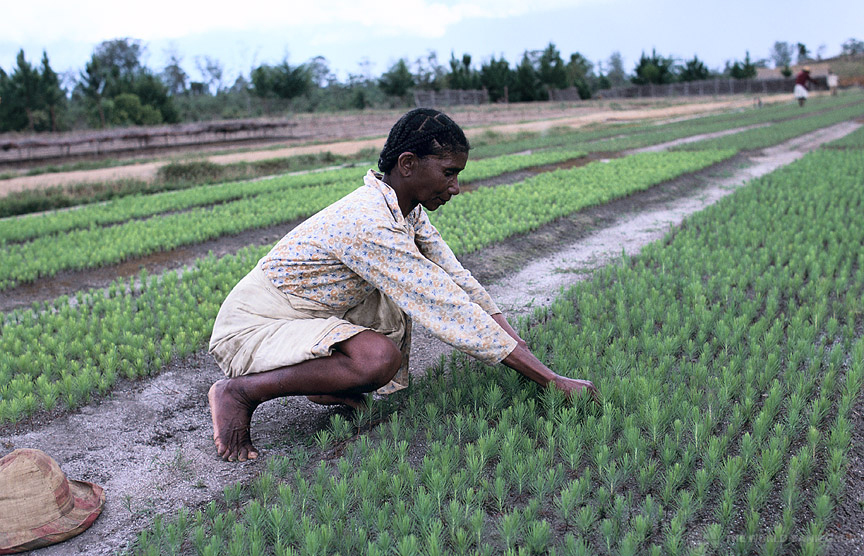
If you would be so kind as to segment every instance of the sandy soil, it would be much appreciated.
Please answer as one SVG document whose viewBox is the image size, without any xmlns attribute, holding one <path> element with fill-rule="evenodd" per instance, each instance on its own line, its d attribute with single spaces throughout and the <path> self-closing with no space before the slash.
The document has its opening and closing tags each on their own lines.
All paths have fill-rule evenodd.
<svg viewBox="0 0 864 556">
<path fill-rule="evenodd" d="M 106 489 L 107 501 L 102 515 L 89 530 L 67 542 L 35 552 L 41 555 L 91 554 L 108 555 L 123 549 L 158 514 L 168 514 L 182 506 L 195 507 L 220 496 L 224 487 L 237 481 L 248 481 L 264 468 L 268 458 L 308 444 L 309 437 L 322 428 L 337 409 L 325 408 L 294 398 L 266 403 L 256 412 L 252 426 L 253 440 L 261 450 L 260 460 L 241 464 L 221 462 L 214 454 L 206 395 L 208 387 L 222 373 L 203 351 L 183 361 L 176 362 L 155 378 L 122 385 L 108 398 L 67 415 L 25 425 L 16 431 L 0 431 L 0 445 L 5 451 L 23 447 L 41 448 L 54 457 L 69 477 L 97 482 Z M 820 144 L 854 130 L 857 124 L 842 124 L 748 157 L 741 157 L 726 165 L 666 184 L 552 224 L 529 236 L 516 238 L 477 255 L 466 257 L 464 264 L 479 276 L 510 318 L 527 314 L 551 301 L 561 289 L 590 276 L 592 271 L 615 260 L 623 252 L 634 255 L 646 244 L 661 238 L 684 218 L 731 193 L 748 180 L 787 164 Z M 414 334 L 412 372 L 420 373 L 449 349 L 419 330 Z M 859 499 L 839 511 L 845 520 L 834 533 L 860 531 L 864 524 Z M 862 550 L 862 541 L 858 537 L 847 549 Z M 861 427 L 856 429 L 856 447 L 861 445 Z M 855 415 L 861 416 L 861 403 Z"/>
<path fill-rule="evenodd" d="M 595 106 L 582 108 L 580 104 L 559 105 L 548 103 L 545 108 L 526 105 L 513 105 L 512 109 L 490 107 L 486 109 L 460 110 L 453 116 L 464 126 L 469 137 L 477 136 L 490 130 L 502 133 L 515 133 L 521 131 L 542 131 L 556 127 L 579 127 L 601 123 L 687 117 L 711 112 L 752 106 L 753 100 L 749 97 L 731 97 L 727 99 L 697 102 L 653 108 L 601 109 Z M 94 183 L 127 180 L 154 180 L 160 166 L 167 164 L 167 159 L 93 170 L 51 173 L 0 180 L 0 197 L 16 191 L 81 183 Z M 329 151 L 335 154 L 350 155 L 369 147 L 380 149 L 385 142 L 387 130 L 399 114 L 389 112 L 378 116 L 387 119 L 386 128 L 370 130 L 379 132 L 376 136 L 363 139 L 299 146 L 207 156 L 209 160 L 219 163 L 245 162 Z M 340 135 L 354 133 L 354 137 L 362 136 L 361 129 L 334 118 L 334 122 L 320 121 L 310 133 L 310 139 L 332 140 Z M 780 102 L 789 100 L 787 95 L 777 95 L 762 102 Z"/>
</svg>

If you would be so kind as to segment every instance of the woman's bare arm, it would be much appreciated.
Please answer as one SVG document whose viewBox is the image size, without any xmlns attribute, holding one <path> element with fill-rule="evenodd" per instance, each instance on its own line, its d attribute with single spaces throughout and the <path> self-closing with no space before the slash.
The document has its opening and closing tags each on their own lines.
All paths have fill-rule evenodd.
<svg viewBox="0 0 864 556">
<path fill-rule="evenodd" d="M 517 341 L 517 347 L 501 362 L 507 366 L 515 370 L 527 378 L 545 387 L 551 384 L 563 391 L 569 396 L 574 393 L 579 394 L 586 389 L 597 402 L 598 398 L 598 391 L 591 381 L 578 379 L 573 379 L 556 374 L 533 355 L 526 343 L 510 325 L 502 313 L 490 315 L 507 333 Z"/>
</svg>

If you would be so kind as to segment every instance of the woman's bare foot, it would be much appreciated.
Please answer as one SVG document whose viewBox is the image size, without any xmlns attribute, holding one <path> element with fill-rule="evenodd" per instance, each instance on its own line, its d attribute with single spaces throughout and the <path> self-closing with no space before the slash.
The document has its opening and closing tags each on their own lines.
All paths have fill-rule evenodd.
<svg viewBox="0 0 864 556">
<path fill-rule="evenodd" d="M 347 405 L 356 410 L 360 410 L 366 407 L 366 402 L 365 395 L 361 394 L 351 395 L 335 395 L 326 394 L 322 395 L 310 395 L 306 398 L 315 403 L 322 405 Z"/>
<path fill-rule="evenodd" d="M 258 454 L 251 442 L 250 429 L 251 417 L 257 404 L 252 404 L 245 400 L 231 388 L 231 379 L 221 379 L 212 385 L 208 393 L 208 398 L 214 430 L 214 441 L 219 456 L 226 461 L 244 461 L 257 458 Z"/>
</svg>

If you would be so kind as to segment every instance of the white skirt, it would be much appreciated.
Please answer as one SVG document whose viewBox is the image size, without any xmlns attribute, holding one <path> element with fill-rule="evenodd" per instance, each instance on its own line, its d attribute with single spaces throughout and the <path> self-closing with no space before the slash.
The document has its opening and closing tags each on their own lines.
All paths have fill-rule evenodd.
<svg viewBox="0 0 864 556">
<path fill-rule="evenodd" d="M 808 99 L 808 91 L 804 86 L 800 84 L 796 84 L 794 88 L 794 97 L 797 99 Z"/>
<path fill-rule="evenodd" d="M 223 303 L 215 320 L 210 342 L 209 350 L 226 376 L 233 377 L 268 371 L 331 355 L 335 345 L 365 330 L 374 330 L 393 340 L 403 353 L 402 366 L 391 382 L 379 389 L 377 393 L 388 394 L 407 387 L 411 323 L 409 317 L 385 295 L 376 290 L 360 304 L 346 311 L 340 311 L 310 300 L 284 293 L 273 284 L 257 264 L 232 290 Z"/>
</svg>

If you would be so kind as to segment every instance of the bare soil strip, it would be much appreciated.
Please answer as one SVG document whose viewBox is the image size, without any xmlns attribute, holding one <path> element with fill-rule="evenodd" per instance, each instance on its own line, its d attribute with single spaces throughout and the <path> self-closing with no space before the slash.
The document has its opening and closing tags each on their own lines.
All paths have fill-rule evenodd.
<svg viewBox="0 0 864 556">
<path fill-rule="evenodd" d="M 316 406 L 299 397 L 270 402 L 257 409 L 252 425 L 252 438 L 263 454 L 259 461 L 229 464 L 216 458 L 207 403 L 207 388 L 222 375 L 211 358 L 201 351 L 183 361 L 175 362 L 155 378 L 121 385 L 109 397 L 74 412 L 21 425 L 19 430 L 0 431 L 0 445 L 5 450 L 27 447 L 42 449 L 54 457 L 69 477 L 96 482 L 107 490 L 105 511 L 90 529 L 69 541 L 34 552 L 41 555 L 114 554 L 133 542 L 137 531 L 151 523 L 156 515 L 169 514 L 182 506 L 196 507 L 221 496 L 225 486 L 238 481 L 250 481 L 266 464 L 268 457 L 307 445 L 312 434 L 326 425 L 332 413 L 341 410 Z M 852 131 L 857 124 L 841 124 L 782 145 L 726 167 L 723 176 L 698 174 L 686 182 L 666 184 L 603 207 L 581 213 L 537 231 L 466 258 L 466 266 L 481 277 L 500 276 L 488 289 L 510 317 L 527 314 L 557 297 L 559 290 L 587 277 L 594 270 L 615 260 L 623 251 L 634 255 L 646 244 L 663 237 L 670 227 L 732 192 L 745 183 L 794 160 L 823 143 Z M 450 349 L 418 330 L 414 337 L 412 372 L 422 372 Z M 832 534 L 851 534 L 864 528 L 864 513 L 853 502 L 837 511 L 844 520 Z M 848 479 L 860 497 L 862 475 L 853 469 Z M 845 551 L 862 549 L 861 536 L 855 536 Z M 853 449 L 853 466 L 860 462 L 861 450 Z M 856 427 L 855 446 L 861 446 L 861 427 Z M 856 423 L 861 424 L 862 404 L 855 411 Z"/>
</svg>

